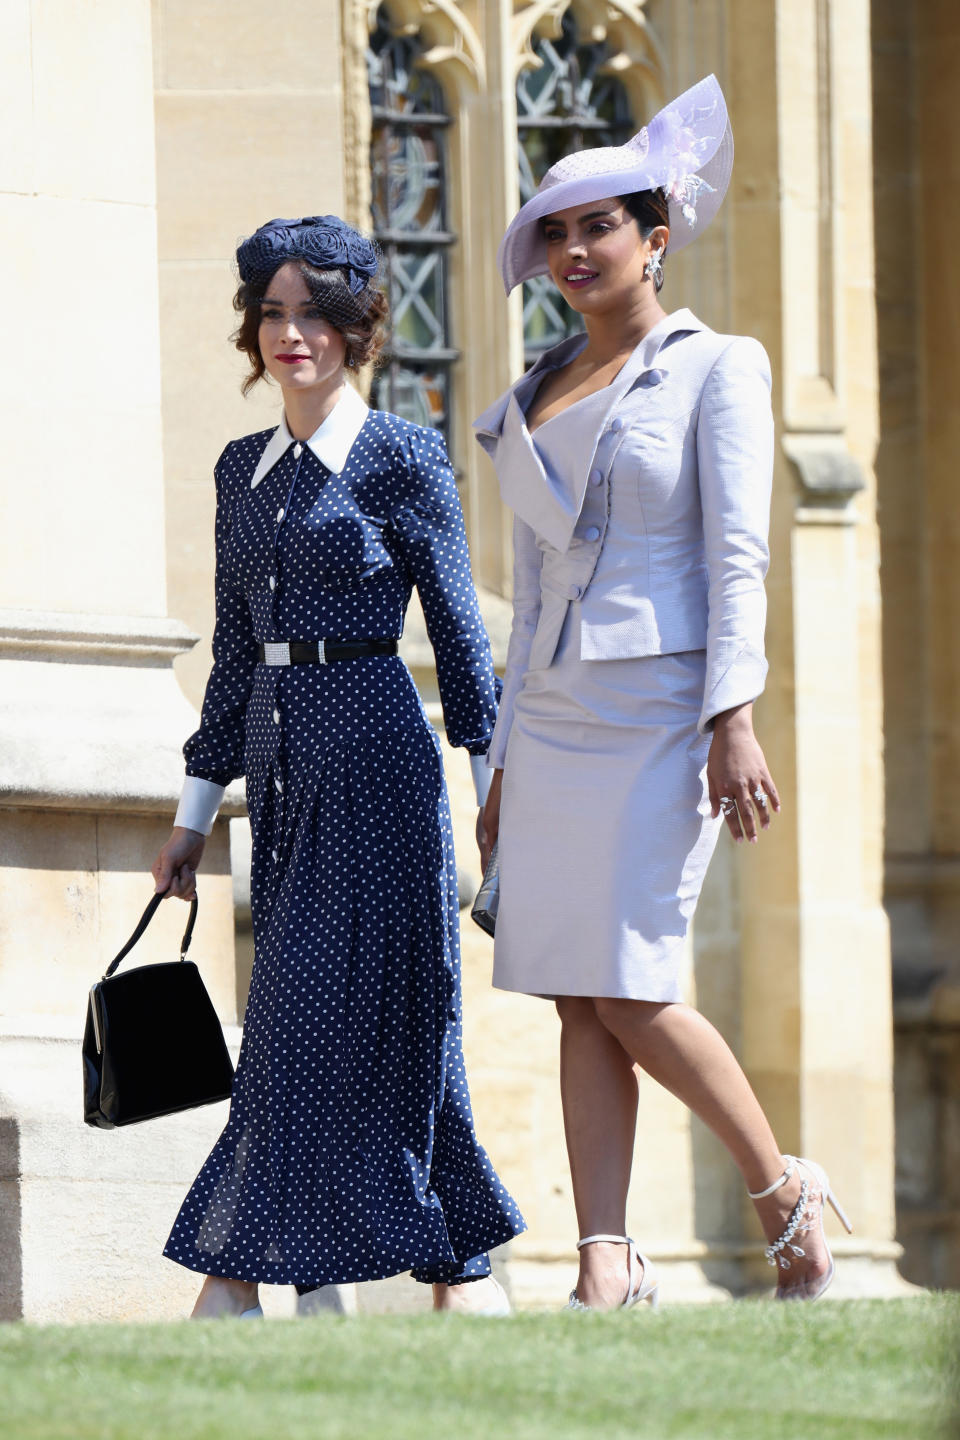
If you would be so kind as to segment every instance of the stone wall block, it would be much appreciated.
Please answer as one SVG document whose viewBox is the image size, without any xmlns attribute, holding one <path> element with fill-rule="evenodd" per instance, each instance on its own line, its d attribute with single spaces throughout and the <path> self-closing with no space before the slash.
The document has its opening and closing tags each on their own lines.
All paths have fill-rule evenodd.
<svg viewBox="0 0 960 1440">
<path fill-rule="evenodd" d="M 0 1188 L 12 1214 L 21 1213 L 18 1228 L 0 1223 L 0 1314 L 9 1319 L 23 1318 L 38 1323 L 174 1319 L 187 1315 L 199 1282 L 191 1272 L 163 1260 L 160 1252 L 184 1195 L 226 1119 L 225 1103 L 110 1131 L 95 1130 L 82 1122 L 79 1029 L 41 1038 L 14 1034 L 6 1021 L 0 1024 Z M 229 1033 L 235 1059 L 238 1034 Z M 288 1296 L 279 1302 L 290 1309 Z"/>
<path fill-rule="evenodd" d="M 82 1027 L 89 990 L 132 932 L 155 888 L 148 868 L 169 832 L 171 818 L 0 809 L 0 950 L 0 1012 L 9 1016 L 42 1015 L 71 1018 Z M 237 1014 L 232 937 L 232 895 L 225 821 L 218 824 L 207 845 L 199 891 L 200 907 L 191 957 L 197 963 L 223 1022 L 234 1023 Z M 124 969 L 151 962 L 176 961 L 188 911 L 180 901 L 163 905 L 142 940 L 124 963 Z"/>
<path fill-rule="evenodd" d="M 160 252 L 162 258 L 214 261 L 229 275 L 236 244 L 270 217 L 339 212 L 343 198 L 340 129 L 330 121 L 339 104 L 338 92 L 304 94 L 293 107 L 288 98 L 267 93 L 160 94 L 156 97 Z"/>
<path fill-rule="evenodd" d="M 282 15 L 268 16 L 260 0 L 155 0 L 159 49 L 158 88 L 194 92 L 229 90 L 248 92 L 269 91 L 278 95 L 336 87 L 339 83 L 340 64 L 336 7 L 318 9 L 315 0 L 285 0 Z"/>
<path fill-rule="evenodd" d="M 35 0 L 31 7 L 30 69 L 33 93 L 32 118 L 36 139 L 34 190 L 50 195 L 145 206 L 152 219 L 155 187 L 153 139 L 151 34 L 149 5 L 128 0 L 98 0 L 95 23 L 91 23 L 88 7 L 65 0 Z M 70 273 L 88 279 L 71 248 Z M 77 120 L 78 77 L 82 77 L 82 123 Z"/>
<path fill-rule="evenodd" d="M 5 475 L 17 478 L 5 491 L 4 525 L 0 531 L 0 604 L 52 609 L 159 615 L 163 613 L 163 513 L 160 487 L 159 368 L 155 220 L 147 206 L 106 204 L 48 196 L 0 195 L 0 228 L 17 259 L 15 281 L 8 286 L 7 322 L 20 341 L 15 361 L 9 346 L 0 366 L 0 420 L 5 436 Z M 36 309 L 52 290 L 57 294 L 55 335 L 69 334 L 75 347 L 67 384 L 49 324 L 36 324 Z M 64 235 L 69 235 L 69 284 L 64 286 Z M 51 408 L 46 387 L 57 376 L 58 404 Z"/>
<path fill-rule="evenodd" d="M 36 133 L 32 122 L 31 45 L 31 0 L 9 0 L 0 9 L 0 56 L 8 57 L 9 63 L 4 68 L 4 82 L 0 89 L 0 132 L 5 138 L 0 153 L 0 192 L 29 193 L 34 187 Z M 5 266 L 20 259 L 16 250 L 5 247 Z M 9 271 L 4 284 L 10 289 Z"/>
</svg>

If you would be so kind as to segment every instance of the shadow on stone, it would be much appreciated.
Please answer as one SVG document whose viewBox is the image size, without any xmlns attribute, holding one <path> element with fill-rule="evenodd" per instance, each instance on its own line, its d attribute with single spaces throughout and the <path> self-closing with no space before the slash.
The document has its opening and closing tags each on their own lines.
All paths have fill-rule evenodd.
<svg viewBox="0 0 960 1440">
<path fill-rule="evenodd" d="M 0 1117 L 0 1321 L 17 1321 L 23 1317 L 23 1276 L 21 1238 L 21 1173 L 19 1124 L 11 1117 Z"/>
</svg>

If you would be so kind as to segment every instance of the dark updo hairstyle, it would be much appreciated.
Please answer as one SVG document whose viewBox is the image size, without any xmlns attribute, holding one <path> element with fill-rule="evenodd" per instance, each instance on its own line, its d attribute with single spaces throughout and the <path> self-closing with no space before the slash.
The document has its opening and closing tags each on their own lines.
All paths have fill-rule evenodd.
<svg viewBox="0 0 960 1440">
<path fill-rule="evenodd" d="M 669 213 L 667 197 L 662 187 L 657 189 L 635 192 L 622 196 L 621 200 L 628 213 L 636 219 L 644 239 L 655 228 L 659 226 L 669 227 Z M 655 287 L 658 293 L 663 283 L 662 270 L 654 280 Z"/>
<path fill-rule="evenodd" d="M 311 299 L 331 325 L 340 331 L 345 341 L 345 365 L 351 369 L 358 369 L 376 360 L 385 343 L 389 308 L 386 292 L 372 279 L 358 297 L 352 294 L 344 271 L 340 268 L 320 270 L 302 258 L 293 257 L 281 263 L 295 265 L 308 289 Z M 250 364 L 250 371 L 242 383 L 242 393 L 246 396 L 266 372 L 259 344 L 261 313 L 260 303 L 267 294 L 272 277 L 264 281 L 241 282 L 233 299 L 233 307 L 242 317 L 239 327 L 230 338 L 238 351 L 246 356 Z"/>
</svg>

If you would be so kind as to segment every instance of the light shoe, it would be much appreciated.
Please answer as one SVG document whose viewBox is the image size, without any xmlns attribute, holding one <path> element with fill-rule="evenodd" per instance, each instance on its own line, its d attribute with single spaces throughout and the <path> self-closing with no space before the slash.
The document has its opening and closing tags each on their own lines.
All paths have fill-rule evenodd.
<svg viewBox="0 0 960 1440">
<path fill-rule="evenodd" d="M 491 1274 L 488 1278 L 491 1282 L 496 1292 L 494 1299 L 483 1308 L 462 1312 L 470 1317 L 505 1318 L 511 1315 L 512 1308 L 506 1292 L 496 1277 Z"/>
<path fill-rule="evenodd" d="M 453 1315 L 459 1318 L 505 1318 L 512 1314 L 512 1309 L 508 1296 L 499 1281 L 492 1274 L 484 1278 L 489 1280 L 494 1290 L 494 1298 L 486 1305 L 475 1309 L 454 1307 L 443 1311 L 444 1315 Z"/>
<path fill-rule="evenodd" d="M 659 1278 L 651 1261 L 639 1251 L 634 1241 L 629 1237 L 604 1234 L 597 1234 L 580 1239 L 577 1243 L 577 1251 L 587 1245 L 600 1242 L 623 1244 L 628 1245 L 629 1263 L 628 1287 L 626 1297 L 619 1308 L 629 1309 L 645 1300 L 653 1311 L 659 1309 Z M 587 1311 L 596 1308 L 580 1302 L 575 1288 L 570 1293 L 566 1309 L 576 1311 Z M 642 1267 L 642 1271 L 638 1269 L 638 1263 Z"/>
<path fill-rule="evenodd" d="M 823 1227 L 824 1204 L 828 1201 L 847 1232 L 852 1234 L 852 1226 L 831 1188 L 827 1174 L 819 1164 L 800 1157 L 786 1156 L 787 1165 L 784 1171 L 772 1185 L 759 1192 L 747 1192 L 753 1200 L 765 1198 L 786 1184 L 798 1166 L 809 1172 L 819 1189 L 819 1200 L 809 1203 L 810 1181 L 802 1176 L 800 1195 L 782 1234 L 764 1250 L 769 1264 L 782 1272 L 791 1269 L 792 1257 L 803 1258 L 806 1252 L 796 1241 L 817 1226 L 829 1261 L 829 1268 L 812 1294 L 800 1289 L 776 1291 L 775 1298 L 781 1301 L 810 1301 L 819 1299 L 825 1292 L 835 1276 L 835 1265 Z"/>
<path fill-rule="evenodd" d="M 259 1302 L 257 1305 L 241 1312 L 238 1318 L 242 1320 L 264 1319 L 264 1313 Z"/>
</svg>

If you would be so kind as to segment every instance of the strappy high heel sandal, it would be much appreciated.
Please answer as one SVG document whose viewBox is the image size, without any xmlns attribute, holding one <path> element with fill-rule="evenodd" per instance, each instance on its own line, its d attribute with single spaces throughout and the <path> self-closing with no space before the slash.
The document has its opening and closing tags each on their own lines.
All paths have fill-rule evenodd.
<svg viewBox="0 0 960 1440">
<path fill-rule="evenodd" d="M 629 1265 L 628 1288 L 626 1297 L 619 1308 L 628 1309 L 645 1300 L 653 1310 L 659 1309 L 659 1280 L 652 1262 L 641 1252 L 630 1237 L 604 1234 L 597 1234 L 578 1240 L 577 1251 L 587 1245 L 599 1242 L 623 1244 L 628 1245 Z M 566 1309 L 576 1311 L 587 1311 L 596 1308 L 580 1302 L 575 1287 L 570 1293 Z M 638 1285 L 638 1263 L 642 1266 L 642 1277 Z"/>
<path fill-rule="evenodd" d="M 810 1172 L 819 1188 L 819 1200 L 810 1201 L 810 1182 L 802 1177 L 800 1194 L 782 1234 L 764 1250 L 768 1263 L 780 1271 L 790 1270 L 793 1259 L 805 1257 L 806 1252 L 796 1241 L 817 1226 L 829 1261 L 829 1267 L 814 1293 L 782 1292 L 778 1289 L 774 1298 L 785 1301 L 813 1301 L 822 1296 L 834 1278 L 835 1265 L 823 1227 L 824 1204 L 828 1201 L 847 1232 L 852 1234 L 852 1225 L 833 1192 L 826 1172 L 816 1163 L 801 1157 L 786 1156 L 787 1165 L 784 1171 L 772 1185 L 759 1192 L 748 1192 L 749 1197 L 754 1200 L 766 1198 L 787 1183 L 798 1165 Z"/>
</svg>

